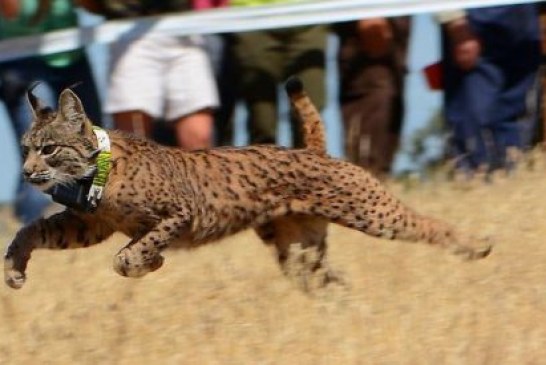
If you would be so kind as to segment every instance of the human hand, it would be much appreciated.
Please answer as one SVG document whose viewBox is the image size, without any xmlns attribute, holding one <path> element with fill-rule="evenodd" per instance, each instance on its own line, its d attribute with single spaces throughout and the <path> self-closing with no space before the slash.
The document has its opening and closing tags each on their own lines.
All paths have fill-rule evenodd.
<svg viewBox="0 0 546 365">
<path fill-rule="evenodd" d="M 394 38 L 391 26 L 386 18 L 374 18 L 370 19 L 365 19 L 358 21 L 357 29 L 363 51 L 370 57 L 375 58 L 384 56 L 388 53 L 392 46 L 393 38 Z"/>
<path fill-rule="evenodd" d="M 478 38 L 471 30 L 466 18 L 460 18 L 447 24 L 447 33 L 451 43 L 451 55 L 458 67 L 462 70 L 467 71 L 472 69 L 477 65 L 481 52 L 481 44 Z"/>
</svg>

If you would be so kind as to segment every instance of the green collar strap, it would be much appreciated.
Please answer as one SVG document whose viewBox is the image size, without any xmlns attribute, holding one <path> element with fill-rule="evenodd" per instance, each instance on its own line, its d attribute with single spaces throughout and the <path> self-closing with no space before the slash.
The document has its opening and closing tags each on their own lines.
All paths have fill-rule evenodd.
<svg viewBox="0 0 546 365">
<path fill-rule="evenodd" d="M 98 127 L 94 126 L 92 131 L 95 133 L 100 151 L 96 159 L 97 171 L 93 179 L 92 184 L 88 193 L 87 198 L 93 209 L 96 209 L 102 197 L 103 191 L 106 184 L 111 167 L 111 154 L 110 141 L 106 131 Z"/>
</svg>

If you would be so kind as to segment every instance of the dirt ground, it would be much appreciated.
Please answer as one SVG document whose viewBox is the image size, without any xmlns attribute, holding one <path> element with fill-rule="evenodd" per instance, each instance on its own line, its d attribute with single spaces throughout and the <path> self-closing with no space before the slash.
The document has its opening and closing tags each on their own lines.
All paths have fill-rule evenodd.
<svg viewBox="0 0 546 365">
<path fill-rule="evenodd" d="M 546 168 L 540 162 L 532 171 L 523 169 L 509 178 L 497 176 L 491 184 L 457 184 L 440 180 L 406 189 L 402 184 L 392 184 L 391 189 L 406 203 L 418 210 L 450 221 L 462 229 L 492 236 L 496 245 L 490 257 L 479 262 L 464 262 L 434 247 L 375 239 L 337 226 L 330 226 L 329 251 L 331 265 L 343 274 L 350 287 L 343 290 L 325 290 L 310 296 L 303 293 L 282 275 L 269 248 L 262 244 L 252 232 L 244 232 L 221 242 L 191 251 L 169 251 L 162 269 L 141 279 L 120 278 L 111 268 L 113 255 L 126 241 L 120 235 L 97 247 L 63 252 L 37 251 L 30 262 L 27 285 L 18 292 L 0 285 L 0 364 L 325 364 L 545 364 L 546 356 Z M 17 228 L 5 208 L 0 215 L 0 236 L 7 244 Z"/>
</svg>

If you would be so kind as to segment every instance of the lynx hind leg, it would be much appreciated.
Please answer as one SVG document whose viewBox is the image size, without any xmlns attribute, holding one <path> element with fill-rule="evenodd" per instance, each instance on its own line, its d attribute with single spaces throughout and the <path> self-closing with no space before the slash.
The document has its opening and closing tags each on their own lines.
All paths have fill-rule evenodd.
<svg viewBox="0 0 546 365">
<path fill-rule="evenodd" d="M 444 249 L 448 252 L 457 256 L 465 260 L 473 260 L 485 258 L 489 255 L 492 249 L 492 241 L 488 238 L 479 238 L 459 232 L 445 222 L 428 217 L 419 215 L 407 209 L 407 219 L 411 228 L 400 231 L 399 235 L 391 238 L 396 238 L 409 241 L 421 240 Z"/>
<path fill-rule="evenodd" d="M 449 225 L 442 221 L 418 214 L 397 202 L 396 207 L 391 210 L 381 213 L 382 209 L 378 205 L 370 210 L 376 214 L 365 216 L 359 215 L 336 221 L 348 227 L 356 229 L 373 236 L 392 240 L 396 239 L 409 242 L 421 241 L 443 249 L 466 260 L 474 260 L 487 257 L 493 248 L 490 240 L 478 239 L 458 232 Z"/>
<path fill-rule="evenodd" d="M 374 178 L 364 170 L 356 166 L 343 162 L 337 162 L 336 168 L 339 173 L 326 198 L 323 192 L 315 201 L 293 204 L 292 211 L 300 213 L 307 211 L 312 211 L 323 218 L 350 228 L 355 229 L 375 237 L 413 242 L 422 241 L 447 250 L 466 259 L 477 259 L 486 257 L 491 252 L 491 243 L 477 240 L 456 231 L 449 225 L 441 221 L 417 213 L 403 204 L 391 194 Z"/>
<path fill-rule="evenodd" d="M 308 292 L 321 288 L 333 283 L 344 284 L 339 275 L 331 270 L 327 263 L 326 252 L 327 248 L 326 241 L 328 221 L 319 218 L 300 215 L 294 215 L 279 218 L 267 224 L 256 229 L 257 234 L 267 243 L 274 244 L 276 248 L 279 263 L 284 274 L 301 289 Z"/>
</svg>

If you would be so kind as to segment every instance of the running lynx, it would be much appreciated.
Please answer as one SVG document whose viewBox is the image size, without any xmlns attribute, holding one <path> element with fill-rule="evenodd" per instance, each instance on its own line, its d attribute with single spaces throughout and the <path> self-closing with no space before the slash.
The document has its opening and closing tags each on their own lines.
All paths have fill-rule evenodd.
<svg viewBox="0 0 546 365">
<path fill-rule="evenodd" d="M 12 288 L 21 288 L 25 281 L 25 270 L 33 249 L 64 249 L 86 247 L 101 243 L 115 232 L 123 232 L 131 241 L 115 255 L 113 265 L 116 272 L 123 276 L 140 277 L 163 266 L 162 251 L 170 246 L 195 247 L 248 228 L 254 228 L 260 237 L 276 246 L 279 262 L 287 274 L 286 262 L 293 261 L 293 246 L 314 249 L 316 254 L 306 256 L 305 268 L 311 276 L 320 271 L 320 286 L 336 279 L 326 264 L 326 225 L 332 222 L 364 232 L 372 236 L 409 241 L 423 241 L 449 250 L 468 259 L 483 258 L 490 252 L 489 244 L 473 249 L 473 240 L 457 232 L 446 223 L 415 213 L 387 192 L 380 182 L 363 169 L 350 163 L 329 157 L 324 149 L 324 130 L 320 116 L 296 78 L 286 84 L 294 108 L 301 118 L 306 148 L 292 149 L 264 145 L 239 148 L 216 148 L 189 152 L 162 146 L 147 140 L 115 131 L 96 133 L 77 95 L 68 88 L 59 96 L 59 111 L 44 106 L 29 90 L 29 101 L 34 114 L 32 127 L 23 138 L 24 159 L 23 174 L 28 181 L 46 192 L 60 184 L 69 184 L 97 173 L 98 155 L 105 151 L 107 173 L 103 175 L 104 185 L 99 196 L 94 196 L 97 206 L 88 211 L 70 208 L 46 219 L 40 219 L 21 229 L 7 249 L 5 256 L 5 281 Z"/>
</svg>

